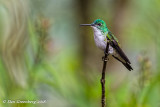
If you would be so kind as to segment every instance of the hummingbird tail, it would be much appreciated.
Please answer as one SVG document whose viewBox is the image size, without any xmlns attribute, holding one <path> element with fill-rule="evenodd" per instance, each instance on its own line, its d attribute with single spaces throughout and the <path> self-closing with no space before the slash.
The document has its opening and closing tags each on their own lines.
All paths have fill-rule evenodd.
<svg viewBox="0 0 160 107">
<path fill-rule="evenodd" d="M 126 63 L 122 63 L 124 62 L 121 63 L 130 71 L 133 70 L 133 69 L 130 64 Z"/>
<path fill-rule="evenodd" d="M 113 55 L 112 56 L 123 64 L 129 71 L 133 70 L 133 69 L 129 63 L 128 62 L 124 62 L 122 61 L 117 57 Z"/>
</svg>

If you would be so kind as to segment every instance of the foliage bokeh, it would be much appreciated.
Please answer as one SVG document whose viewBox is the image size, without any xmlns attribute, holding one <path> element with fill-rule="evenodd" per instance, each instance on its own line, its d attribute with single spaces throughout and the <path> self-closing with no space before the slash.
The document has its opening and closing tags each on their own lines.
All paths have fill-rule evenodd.
<svg viewBox="0 0 160 107">
<path fill-rule="evenodd" d="M 132 72 L 128 72 L 123 65 L 118 62 L 111 57 L 107 66 L 106 83 L 106 100 L 108 107 L 160 107 L 160 59 L 160 36 L 160 26 L 159 22 L 160 16 L 160 0 L 77 0 L 0 0 L 0 107 L 83 107 L 96 107 L 100 106 L 101 92 L 100 78 L 101 76 L 102 63 L 101 58 L 104 53 L 95 46 L 93 38 L 93 32 L 91 28 L 87 27 L 83 28 L 79 27 L 79 24 L 84 23 L 90 23 L 98 18 L 102 19 L 107 23 L 108 27 L 114 34 L 118 38 L 122 48 L 130 59 L 134 69 Z M 18 103 L 10 102 L 4 103 L 3 100 L 18 101 L 16 100 L 28 101 L 26 100 L 35 101 L 47 101 L 44 103 L 35 104 L 29 103 Z"/>
</svg>

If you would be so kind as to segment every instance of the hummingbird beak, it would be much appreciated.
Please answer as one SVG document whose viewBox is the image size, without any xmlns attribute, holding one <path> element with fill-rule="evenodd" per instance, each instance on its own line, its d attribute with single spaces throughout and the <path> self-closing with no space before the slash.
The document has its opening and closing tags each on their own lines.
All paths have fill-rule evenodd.
<svg viewBox="0 0 160 107">
<path fill-rule="evenodd" d="M 80 26 L 95 26 L 92 24 L 80 24 Z"/>
</svg>

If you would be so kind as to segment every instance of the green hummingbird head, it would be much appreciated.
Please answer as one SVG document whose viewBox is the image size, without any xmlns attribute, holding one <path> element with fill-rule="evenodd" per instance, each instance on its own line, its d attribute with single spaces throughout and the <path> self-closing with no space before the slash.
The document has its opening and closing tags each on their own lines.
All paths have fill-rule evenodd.
<svg viewBox="0 0 160 107">
<path fill-rule="evenodd" d="M 89 24 L 81 24 L 81 26 L 90 26 L 94 29 L 97 29 L 104 33 L 108 32 L 108 29 L 106 24 L 103 20 L 99 19 L 96 19 L 93 23 Z"/>
</svg>

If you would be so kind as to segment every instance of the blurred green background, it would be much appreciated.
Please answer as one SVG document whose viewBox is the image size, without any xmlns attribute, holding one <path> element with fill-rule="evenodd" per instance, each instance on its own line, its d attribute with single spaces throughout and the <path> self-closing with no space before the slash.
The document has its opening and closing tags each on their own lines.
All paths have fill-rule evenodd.
<svg viewBox="0 0 160 107">
<path fill-rule="evenodd" d="M 101 86 L 100 81 L 103 62 L 100 60 L 104 53 L 95 46 L 93 38 L 93 30 L 89 27 L 79 27 L 79 24 L 86 23 L 92 23 L 94 20 L 99 18 L 105 21 L 112 32 L 118 38 L 122 48 L 132 62 L 133 70 L 132 72 L 128 72 L 124 66 L 111 57 L 107 65 L 106 84 L 106 100 L 108 107 L 160 107 L 160 24 L 160 0 L 0 0 L 0 107 L 101 107 Z M 45 101 L 37 104 L 27 103 L 16 103 L 17 100 L 26 101 Z"/>
</svg>

